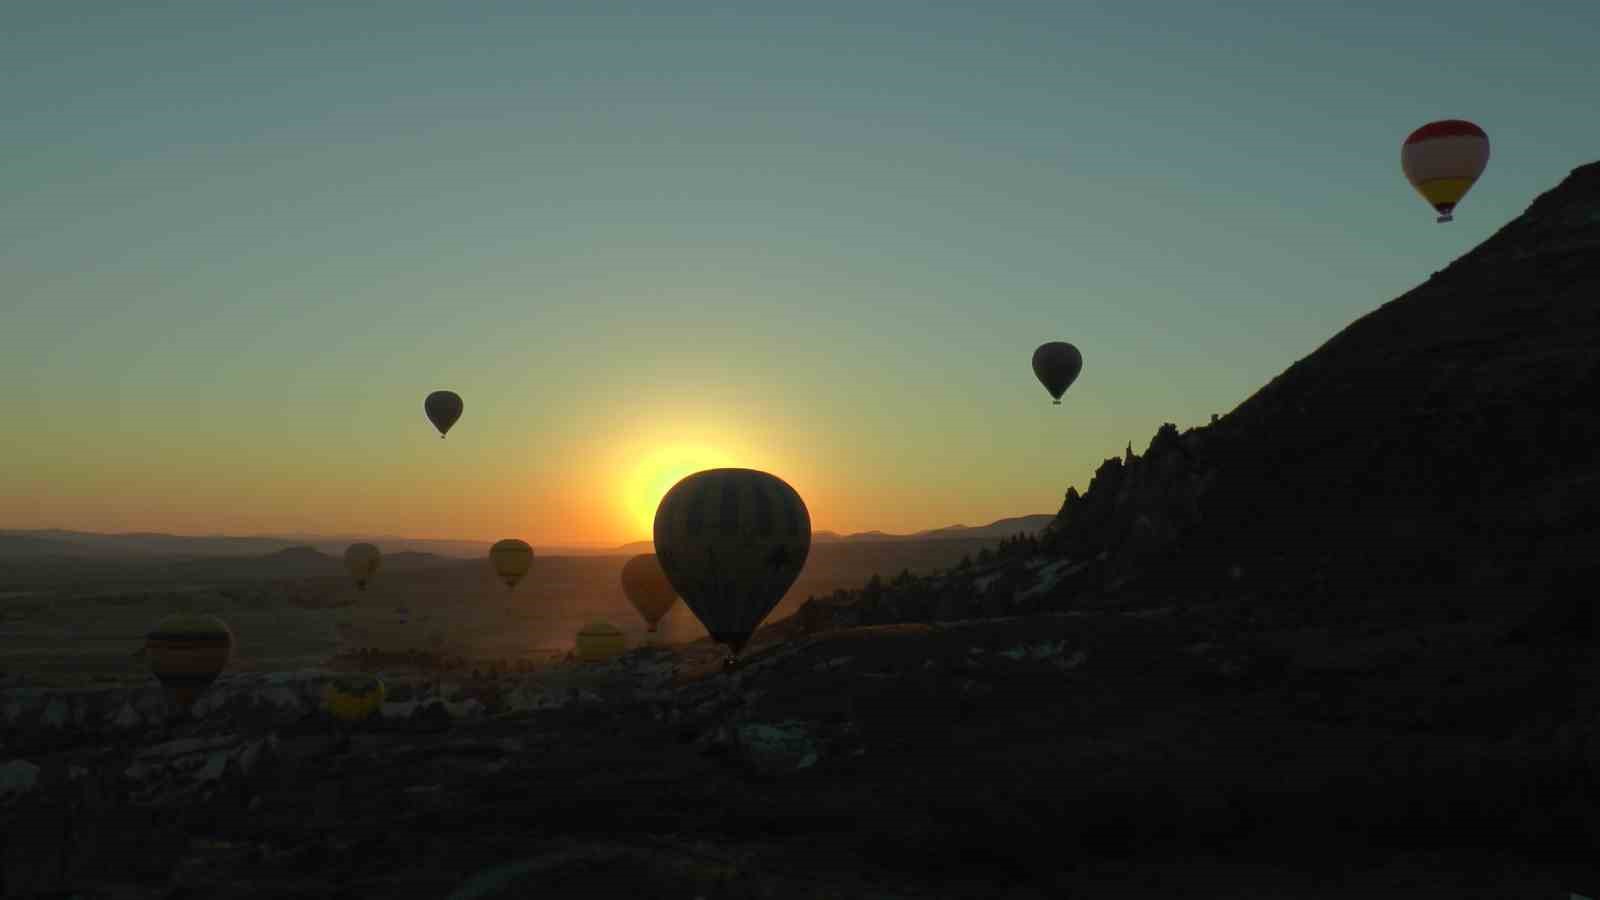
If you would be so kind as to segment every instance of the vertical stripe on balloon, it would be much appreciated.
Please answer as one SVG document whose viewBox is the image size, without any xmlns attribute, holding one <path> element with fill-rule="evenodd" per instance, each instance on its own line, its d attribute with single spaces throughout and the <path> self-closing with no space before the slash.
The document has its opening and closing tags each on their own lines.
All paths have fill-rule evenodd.
<svg viewBox="0 0 1600 900">
<path fill-rule="evenodd" d="M 740 530 L 740 497 L 741 479 L 735 474 L 728 474 L 716 479 L 708 479 L 708 481 L 720 481 L 721 494 L 720 503 L 719 533 L 723 536 L 730 537 L 738 535 Z"/>
<path fill-rule="evenodd" d="M 775 521 L 772 497 L 768 495 L 764 485 L 757 480 L 751 479 L 750 487 L 753 506 L 752 532 L 756 535 L 762 537 L 770 537 L 775 532 Z"/>
<path fill-rule="evenodd" d="M 786 486 L 780 489 L 780 494 L 783 504 L 788 536 L 792 538 L 800 537 L 804 529 L 801 519 L 802 504 L 797 493 Z"/>
<path fill-rule="evenodd" d="M 698 536 L 705 529 L 706 507 L 708 500 L 709 486 L 706 480 L 702 480 L 693 486 L 692 496 L 689 500 L 684 523 L 682 527 L 684 533 L 690 536 Z"/>
</svg>

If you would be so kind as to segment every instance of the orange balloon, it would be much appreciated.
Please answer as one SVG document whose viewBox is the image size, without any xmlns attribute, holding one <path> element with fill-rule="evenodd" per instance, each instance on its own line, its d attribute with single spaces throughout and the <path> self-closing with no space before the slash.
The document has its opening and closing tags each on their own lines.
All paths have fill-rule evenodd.
<svg viewBox="0 0 1600 900">
<path fill-rule="evenodd" d="M 678 599 L 678 595 L 662 569 L 655 554 L 640 554 L 628 560 L 622 569 L 621 580 L 623 588 L 630 601 L 646 622 L 650 632 L 656 632 L 660 621 Z"/>
<path fill-rule="evenodd" d="M 153 674 L 167 687 L 181 707 L 188 708 L 205 688 L 215 681 L 228 663 L 234 641 L 230 630 L 224 622 L 214 616 L 181 614 L 164 618 L 146 635 L 146 650 Z"/>
</svg>

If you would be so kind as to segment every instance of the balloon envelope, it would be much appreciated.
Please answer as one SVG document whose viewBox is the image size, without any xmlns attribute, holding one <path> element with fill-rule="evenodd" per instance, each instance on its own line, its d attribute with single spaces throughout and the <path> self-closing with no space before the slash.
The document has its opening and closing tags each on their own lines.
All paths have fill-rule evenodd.
<svg viewBox="0 0 1600 900">
<path fill-rule="evenodd" d="M 576 656 L 583 661 L 601 661 L 617 656 L 625 650 L 625 640 L 621 631 L 607 622 L 593 622 L 578 632 L 576 640 Z"/>
<path fill-rule="evenodd" d="M 356 543 L 349 546 L 344 553 L 344 561 L 347 569 L 356 582 L 358 589 L 364 590 L 365 585 L 375 574 L 381 562 L 381 553 L 377 547 L 369 543 Z"/>
<path fill-rule="evenodd" d="M 658 562 L 671 585 L 716 641 L 727 645 L 736 655 L 800 575 L 811 545 L 811 523 L 806 505 L 790 485 L 769 473 L 748 469 L 728 468 L 702 471 L 686 477 L 669 490 L 658 507 L 654 522 L 654 538 Z"/>
<path fill-rule="evenodd" d="M 460 417 L 464 408 L 463 400 L 458 394 L 447 390 L 439 390 L 431 393 L 425 398 L 424 409 L 428 419 L 432 422 L 443 438 Z"/>
<path fill-rule="evenodd" d="M 534 552 L 527 543 L 516 539 L 505 539 L 494 544 L 489 551 L 489 558 L 497 574 L 509 589 L 514 587 L 528 572 L 534 559 Z"/>
<path fill-rule="evenodd" d="M 678 599 L 677 593 L 661 567 L 655 554 L 639 554 L 629 559 L 622 568 L 621 580 L 624 591 L 630 601 L 646 622 L 650 631 L 655 632 L 660 621 Z"/>
<path fill-rule="evenodd" d="M 326 683 L 323 692 L 324 705 L 335 719 L 347 722 L 355 722 L 369 718 L 381 709 L 386 693 L 385 685 L 377 676 L 363 674 L 339 676 Z"/>
<path fill-rule="evenodd" d="M 1465 120 L 1441 120 L 1422 126 L 1408 136 L 1402 146 L 1401 164 L 1405 176 L 1419 194 L 1439 213 L 1438 222 L 1452 221 L 1454 209 L 1484 171 L 1490 155 L 1488 135 L 1478 126 Z"/>
<path fill-rule="evenodd" d="M 180 706 L 187 708 L 202 691 L 213 682 L 226 666 L 231 654 L 233 637 L 228 627 L 218 618 L 208 615 L 179 614 L 162 618 L 146 636 L 146 652 L 152 672 L 172 693 Z"/>
<path fill-rule="evenodd" d="M 1070 343 L 1057 341 L 1043 344 L 1036 349 L 1032 358 L 1032 367 L 1035 375 L 1058 405 L 1062 395 L 1075 381 L 1081 372 L 1083 363 L 1082 356 L 1076 347 Z"/>
</svg>

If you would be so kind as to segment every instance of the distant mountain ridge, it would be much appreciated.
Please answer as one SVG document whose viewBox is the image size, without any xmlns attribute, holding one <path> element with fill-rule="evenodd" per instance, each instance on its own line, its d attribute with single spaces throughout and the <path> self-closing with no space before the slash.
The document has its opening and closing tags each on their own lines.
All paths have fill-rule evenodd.
<svg viewBox="0 0 1600 900">
<path fill-rule="evenodd" d="M 487 554 L 491 542 L 458 540 L 414 539 L 391 536 L 344 536 L 312 535 L 266 536 L 190 536 L 148 532 L 102 533 L 54 529 L 0 529 L 0 559 L 83 558 L 110 560 L 165 558 L 177 560 L 231 560 L 271 557 L 279 563 L 289 563 L 306 574 L 318 574 L 315 570 L 342 571 L 341 555 L 350 542 L 363 541 L 374 543 L 383 551 L 386 567 L 482 557 Z M 819 543 L 856 543 L 958 539 L 995 539 L 1013 536 L 1019 532 L 1036 533 L 1055 518 L 1051 515 L 1029 515 L 1001 519 L 984 526 L 955 525 L 903 535 L 872 531 L 841 535 L 831 531 L 817 531 L 812 539 Z M 600 556 L 654 552 L 651 541 L 639 541 L 616 547 L 549 545 L 533 547 L 538 556 Z"/>
<path fill-rule="evenodd" d="M 168 558 L 183 559 L 262 556 L 296 548 L 311 549 L 337 560 L 349 544 L 360 541 L 375 543 L 389 559 L 398 553 L 419 553 L 442 558 L 475 559 L 486 556 L 492 542 L 482 541 L 408 538 L 391 536 L 337 535 L 237 536 L 214 535 L 194 536 L 153 533 L 101 533 L 54 529 L 0 529 L 0 558 L 65 557 L 104 559 Z M 543 556 L 600 555 L 616 552 L 605 547 L 535 546 L 536 553 Z"/>
<path fill-rule="evenodd" d="M 875 530 L 842 535 L 829 530 L 815 531 L 812 538 L 814 543 L 857 543 L 947 540 L 1001 539 L 1015 536 L 1019 533 L 1036 533 L 1054 521 L 1055 516 L 1050 514 L 1039 514 L 1004 518 L 982 526 L 954 525 L 907 534 L 893 534 Z M 652 541 L 636 541 L 620 546 L 611 553 L 654 553 Z"/>
</svg>

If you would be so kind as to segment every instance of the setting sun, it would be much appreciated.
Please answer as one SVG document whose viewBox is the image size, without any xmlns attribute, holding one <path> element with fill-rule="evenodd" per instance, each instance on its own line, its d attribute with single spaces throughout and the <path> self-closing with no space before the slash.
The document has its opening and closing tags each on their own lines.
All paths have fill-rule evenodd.
<svg viewBox="0 0 1600 900">
<path fill-rule="evenodd" d="M 647 536 L 652 535 L 655 512 L 662 498 L 671 487 L 686 476 L 705 469 L 745 465 L 738 455 L 703 444 L 689 443 L 676 443 L 657 448 L 644 455 L 632 469 L 623 487 L 621 500 L 630 524 Z"/>
</svg>

